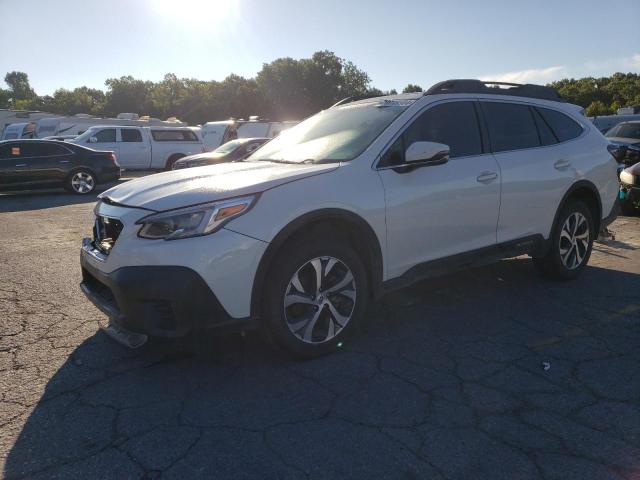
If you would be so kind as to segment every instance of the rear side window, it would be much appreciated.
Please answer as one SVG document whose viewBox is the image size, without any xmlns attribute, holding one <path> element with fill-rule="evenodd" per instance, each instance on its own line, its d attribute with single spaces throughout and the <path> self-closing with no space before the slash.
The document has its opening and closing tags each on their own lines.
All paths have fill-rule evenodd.
<svg viewBox="0 0 640 480">
<path fill-rule="evenodd" d="M 193 131 L 189 130 L 152 130 L 151 132 L 152 136 L 155 141 L 197 141 L 198 139 L 196 135 Z"/>
<path fill-rule="evenodd" d="M 460 102 L 449 102 L 437 105 L 429 109 L 417 118 L 391 146 L 381 159 L 380 166 L 398 165 L 404 163 L 404 153 L 411 144 L 418 141 L 428 141 L 446 144 L 450 147 L 450 154 L 451 158 L 482 154 L 482 142 L 475 109 L 472 102 L 462 101 Z"/>
<path fill-rule="evenodd" d="M 482 106 L 486 120 L 493 152 L 498 152 L 530 148 L 541 146 L 533 116 L 528 106 L 508 103 L 490 102 L 482 102 Z"/>
<path fill-rule="evenodd" d="M 42 143 L 35 145 L 35 150 L 38 155 L 47 156 L 51 156 L 64 155 L 69 153 L 69 151 L 63 147 L 55 144 Z"/>
<path fill-rule="evenodd" d="M 121 129 L 121 134 L 122 142 L 142 142 L 142 136 L 140 131 L 136 129 Z"/>
<path fill-rule="evenodd" d="M 541 145 L 545 146 L 554 144 L 558 143 L 558 139 L 547 123 L 536 109 L 532 109 L 536 125 L 538 129 Z"/>
<path fill-rule="evenodd" d="M 568 141 L 577 137 L 580 136 L 583 130 L 579 124 L 564 114 L 554 110 L 539 107 L 535 107 L 547 124 L 553 131 L 560 142 Z"/>
<path fill-rule="evenodd" d="M 97 139 L 97 143 L 112 143 L 116 142 L 116 129 L 102 129 L 94 135 Z"/>
</svg>

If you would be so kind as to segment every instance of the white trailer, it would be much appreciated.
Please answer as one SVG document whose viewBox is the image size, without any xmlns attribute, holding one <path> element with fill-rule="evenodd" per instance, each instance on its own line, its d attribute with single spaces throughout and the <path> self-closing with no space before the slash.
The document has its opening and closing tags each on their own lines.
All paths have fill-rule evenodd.
<svg viewBox="0 0 640 480">
<path fill-rule="evenodd" d="M 40 138 L 63 135 L 80 135 L 89 128 L 96 125 L 148 126 L 160 126 L 183 127 L 188 125 L 174 118 L 163 121 L 156 118 L 145 116 L 141 117 L 136 114 L 128 113 L 119 114 L 116 118 L 104 118 L 96 117 L 86 114 L 77 114 L 73 116 L 59 116 L 39 112 L 39 117 L 30 116 L 27 121 L 23 119 L 22 125 L 27 122 L 28 126 L 24 126 L 22 136 L 14 137 L 16 128 L 12 128 L 13 123 L 6 125 L 2 135 L 2 139 L 23 138 Z"/>
<path fill-rule="evenodd" d="M 272 138 L 278 135 L 283 131 L 299 123 L 294 121 L 278 122 L 273 122 L 251 118 L 249 121 L 231 119 L 222 121 L 206 122 L 201 128 L 201 133 L 206 151 L 210 151 L 215 149 L 228 141 L 238 138 Z"/>
</svg>

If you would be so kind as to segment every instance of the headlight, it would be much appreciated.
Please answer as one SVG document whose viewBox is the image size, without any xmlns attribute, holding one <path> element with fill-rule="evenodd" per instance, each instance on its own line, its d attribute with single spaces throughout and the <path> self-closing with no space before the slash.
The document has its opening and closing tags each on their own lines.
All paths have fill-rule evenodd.
<svg viewBox="0 0 640 480">
<path fill-rule="evenodd" d="M 620 180 L 621 182 L 629 185 L 633 185 L 635 181 L 633 173 L 631 168 L 627 168 L 620 173 Z"/>
<path fill-rule="evenodd" d="M 143 225 L 137 235 L 143 238 L 172 240 L 210 234 L 221 228 L 227 222 L 247 212 L 255 204 L 256 196 L 250 196 L 190 207 L 173 211 L 154 214 L 140 219 L 135 223 Z"/>
</svg>

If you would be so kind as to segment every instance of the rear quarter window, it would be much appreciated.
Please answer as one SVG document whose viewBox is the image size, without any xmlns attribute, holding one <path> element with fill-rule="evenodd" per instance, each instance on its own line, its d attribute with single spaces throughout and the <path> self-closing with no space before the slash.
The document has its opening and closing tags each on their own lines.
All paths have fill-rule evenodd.
<svg viewBox="0 0 640 480">
<path fill-rule="evenodd" d="M 151 132 L 152 136 L 155 141 L 198 141 L 198 138 L 194 132 L 190 130 L 152 130 Z"/>
<path fill-rule="evenodd" d="M 550 109 L 539 107 L 535 107 L 546 123 L 553 131 L 559 142 L 567 141 L 575 138 L 581 135 L 584 129 L 579 124 L 563 113 Z"/>
</svg>

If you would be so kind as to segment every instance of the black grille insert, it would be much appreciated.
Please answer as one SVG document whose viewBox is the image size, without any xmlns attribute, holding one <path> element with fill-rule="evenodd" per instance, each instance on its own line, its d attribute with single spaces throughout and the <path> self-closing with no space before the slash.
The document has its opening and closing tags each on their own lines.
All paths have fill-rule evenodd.
<svg viewBox="0 0 640 480">
<path fill-rule="evenodd" d="M 120 234 L 123 228 L 123 223 L 114 218 L 97 215 L 93 230 L 93 239 L 94 247 L 106 255 L 108 255 Z"/>
</svg>

